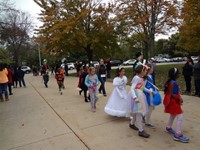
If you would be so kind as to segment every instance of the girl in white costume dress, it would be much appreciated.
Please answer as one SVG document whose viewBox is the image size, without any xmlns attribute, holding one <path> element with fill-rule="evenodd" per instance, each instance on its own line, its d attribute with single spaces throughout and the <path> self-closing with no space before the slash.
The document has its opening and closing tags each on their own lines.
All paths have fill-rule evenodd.
<svg viewBox="0 0 200 150">
<path fill-rule="evenodd" d="M 146 75 L 147 71 L 147 70 L 146 66 L 142 65 L 138 65 L 135 70 L 136 75 L 133 78 L 131 84 L 132 84 L 131 87 L 130 91 L 128 95 L 129 106 L 130 110 L 129 109 L 131 121 L 129 125 L 129 127 L 135 130 L 139 130 L 138 135 L 145 138 L 148 138 L 150 135 L 144 131 L 142 124 L 142 116 L 146 114 L 148 110 L 147 101 L 146 102 L 146 97 L 143 92 L 143 91 L 147 91 L 149 93 L 153 92 L 145 88 L 145 82 L 143 77 Z M 135 126 L 135 122 L 137 122 L 138 127 Z"/>
<path fill-rule="evenodd" d="M 127 113 L 127 93 L 126 89 L 127 77 L 125 75 L 125 69 L 123 68 L 118 68 L 117 71 L 117 75 L 114 79 L 113 82 L 114 88 L 104 109 L 104 111 L 108 114 L 112 116 L 123 117 L 125 117 Z"/>
</svg>

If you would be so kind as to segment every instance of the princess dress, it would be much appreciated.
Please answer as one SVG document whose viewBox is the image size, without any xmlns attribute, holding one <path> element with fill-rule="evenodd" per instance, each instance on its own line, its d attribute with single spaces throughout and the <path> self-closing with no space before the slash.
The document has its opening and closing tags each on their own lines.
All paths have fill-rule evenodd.
<svg viewBox="0 0 200 150">
<path fill-rule="evenodd" d="M 144 86 L 145 84 L 144 79 L 139 77 L 139 76 L 136 75 L 132 80 L 132 84 L 131 89 L 128 95 L 128 103 L 129 107 L 128 114 L 129 112 L 132 117 L 132 113 L 142 113 L 144 116 L 146 113 L 148 108 L 147 104 L 146 97 L 143 92 L 144 91 L 148 91 Z M 139 102 L 135 102 L 134 99 L 137 98 Z"/>
<path fill-rule="evenodd" d="M 104 110 L 106 113 L 112 116 L 123 117 L 125 117 L 127 112 L 127 94 L 126 89 L 127 77 L 125 76 L 121 77 L 115 77 L 113 81 L 114 88 L 112 93 L 111 94 L 105 107 Z"/>
</svg>

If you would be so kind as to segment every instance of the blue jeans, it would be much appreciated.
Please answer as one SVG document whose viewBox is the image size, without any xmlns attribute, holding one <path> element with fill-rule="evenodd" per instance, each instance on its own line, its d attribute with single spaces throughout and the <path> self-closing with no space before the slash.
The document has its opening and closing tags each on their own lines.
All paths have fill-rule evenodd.
<svg viewBox="0 0 200 150">
<path fill-rule="evenodd" d="M 99 80 L 101 84 L 99 88 L 99 91 L 102 91 L 104 95 L 105 93 L 106 95 L 105 84 L 106 78 L 104 77 L 99 77 Z"/>
<path fill-rule="evenodd" d="M 5 94 L 5 96 L 8 96 L 8 84 L 6 83 L 0 83 L 0 97 L 4 96 L 3 95 L 3 91 Z"/>
</svg>

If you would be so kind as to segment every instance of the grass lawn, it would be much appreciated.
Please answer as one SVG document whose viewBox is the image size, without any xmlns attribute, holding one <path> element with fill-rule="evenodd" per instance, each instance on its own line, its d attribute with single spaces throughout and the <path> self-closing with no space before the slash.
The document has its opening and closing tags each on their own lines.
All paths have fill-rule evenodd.
<svg viewBox="0 0 200 150">
<path fill-rule="evenodd" d="M 157 87 L 161 90 L 164 90 L 164 85 L 165 83 L 168 79 L 168 71 L 169 69 L 174 67 L 178 68 L 181 74 L 180 75 L 178 79 L 177 80 L 177 81 L 179 85 L 180 90 L 183 94 L 183 90 L 184 92 L 186 88 L 185 85 L 185 83 L 184 78 L 182 74 L 182 68 L 184 64 L 168 64 L 166 65 L 157 65 L 156 68 L 155 82 Z M 133 75 L 132 74 L 132 68 L 125 68 L 126 72 L 126 75 L 128 79 L 128 83 L 130 86 L 130 83 L 132 79 Z M 111 77 L 113 78 L 115 75 L 116 70 L 113 69 L 111 72 Z M 192 81 L 192 91 L 194 91 L 194 84 L 193 84 L 194 82 Z"/>
</svg>

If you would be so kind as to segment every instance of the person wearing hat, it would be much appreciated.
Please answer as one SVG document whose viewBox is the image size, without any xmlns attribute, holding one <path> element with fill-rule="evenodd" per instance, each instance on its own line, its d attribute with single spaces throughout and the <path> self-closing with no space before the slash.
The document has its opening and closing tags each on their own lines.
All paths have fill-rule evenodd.
<svg viewBox="0 0 200 150">
<path fill-rule="evenodd" d="M 138 51 L 135 55 L 136 61 L 133 65 L 133 72 L 137 67 L 138 65 L 142 65 L 143 55 L 144 54 L 140 51 Z"/>
<path fill-rule="evenodd" d="M 49 66 L 47 64 L 47 60 L 45 59 L 44 58 L 41 72 L 41 74 L 43 77 L 44 84 L 46 88 L 48 88 L 49 74 Z"/>
</svg>

